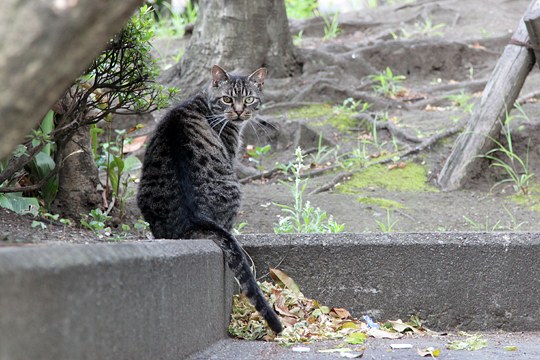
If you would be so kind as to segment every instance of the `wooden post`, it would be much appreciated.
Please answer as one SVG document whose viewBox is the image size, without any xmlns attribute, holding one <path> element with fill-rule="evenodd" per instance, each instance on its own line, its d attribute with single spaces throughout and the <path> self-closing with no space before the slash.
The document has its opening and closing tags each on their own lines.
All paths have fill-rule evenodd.
<svg viewBox="0 0 540 360">
<path fill-rule="evenodd" d="M 536 59 L 537 64 L 538 64 L 540 68 L 540 9 L 536 9 L 527 13 L 524 18 L 524 22 L 530 39 L 530 44 L 533 49 Z"/>
<path fill-rule="evenodd" d="M 445 163 L 438 178 L 438 182 L 442 189 L 446 191 L 456 190 L 460 188 L 472 177 L 480 171 L 480 163 L 482 159 L 478 156 L 484 154 L 492 148 L 493 144 L 492 138 L 498 138 L 507 112 L 511 110 L 527 76 L 534 65 L 535 58 L 533 53 L 524 46 L 512 44 L 507 45 L 494 70 L 484 90 L 480 103 L 476 108 L 465 130 L 457 140 L 448 159 Z M 526 26 L 522 18 L 513 37 L 515 43 L 527 43 L 529 39 Z M 540 9 L 540 0 L 533 0 L 530 4 L 526 15 Z"/>
</svg>

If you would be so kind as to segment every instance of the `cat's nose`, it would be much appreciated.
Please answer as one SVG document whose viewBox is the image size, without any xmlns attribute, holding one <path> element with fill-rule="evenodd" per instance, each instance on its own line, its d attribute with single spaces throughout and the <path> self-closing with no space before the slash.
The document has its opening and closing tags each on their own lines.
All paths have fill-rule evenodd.
<svg viewBox="0 0 540 360">
<path fill-rule="evenodd" d="M 240 116 L 243 112 L 243 110 L 235 110 L 237 109 L 234 110 L 237 115 Z"/>
</svg>

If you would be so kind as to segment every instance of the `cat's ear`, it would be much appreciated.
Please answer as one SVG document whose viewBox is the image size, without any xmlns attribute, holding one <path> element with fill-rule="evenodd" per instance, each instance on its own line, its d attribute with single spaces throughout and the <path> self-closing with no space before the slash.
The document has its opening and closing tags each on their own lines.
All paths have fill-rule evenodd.
<svg viewBox="0 0 540 360">
<path fill-rule="evenodd" d="M 217 65 L 213 65 L 212 70 L 212 83 L 214 87 L 218 87 L 219 86 L 221 82 L 227 81 L 229 80 L 229 76 L 225 70 L 219 66 Z"/>
<path fill-rule="evenodd" d="M 250 75 L 249 74 L 248 80 L 255 82 L 258 88 L 261 89 L 264 82 L 266 78 L 267 72 L 267 68 L 263 67 L 256 70 Z"/>
</svg>

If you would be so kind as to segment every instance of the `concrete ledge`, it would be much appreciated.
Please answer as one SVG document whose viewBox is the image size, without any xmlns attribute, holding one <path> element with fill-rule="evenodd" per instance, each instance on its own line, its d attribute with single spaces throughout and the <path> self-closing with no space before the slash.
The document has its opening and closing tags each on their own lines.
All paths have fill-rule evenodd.
<svg viewBox="0 0 540 360">
<path fill-rule="evenodd" d="M 446 233 L 426 234 L 402 233 L 389 235 L 382 234 L 304 235 L 256 235 L 240 237 L 241 241 L 254 260 L 259 274 L 266 273 L 268 267 L 278 267 L 288 273 L 298 283 L 305 294 L 331 306 L 346 307 L 357 317 L 367 313 L 378 320 L 407 319 L 412 313 L 427 321 L 427 326 L 437 329 L 540 331 L 540 233 Z"/>
<path fill-rule="evenodd" d="M 221 251 L 212 241 L 202 240 L 184 241 L 161 241 L 115 244 L 12 247 L 0 248 L 0 360 L 54 359 L 180 359 L 226 336 L 233 285 L 232 277 L 224 272 L 224 263 Z"/>
</svg>

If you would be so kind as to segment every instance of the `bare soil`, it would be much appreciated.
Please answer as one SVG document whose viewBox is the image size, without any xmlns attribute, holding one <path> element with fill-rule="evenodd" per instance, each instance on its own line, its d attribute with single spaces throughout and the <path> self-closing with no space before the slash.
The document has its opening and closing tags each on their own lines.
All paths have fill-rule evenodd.
<svg viewBox="0 0 540 360">
<path fill-rule="evenodd" d="M 339 15 L 341 33 L 334 39 L 324 39 L 324 22 L 319 18 L 290 22 L 293 35 L 303 32 L 297 50 L 304 64 L 301 77 L 277 79 L 270 78 L 265 85 L 266 102 L 257 125 L 246 133 L 245 146 L 272 145 L 272 150 L 263 156 L 260 164 L 264 172 L 273 169 L 277 162 L 286 164 L 294 159 L 294 149 L 298 146 L 315 154 L 322 133 L 322 144 L 334 152 L 318 164 L 312 155 L 306 156 L 307 172 L 318 170 L 321 174 L 310 176 L 303 199 L 326 211 L 349 232 L 382 231 L 376 221 L 387 222 L 387 207 L 381 199 L 397 202 L 401 207 L 390 207 L 391 222 L 395 222 L 394 231 L 413 232 L 438 231 L 540 231 L 534 206 L 540 204 L 538 175 L 533 177 L 528 197 L 519 198 L 511 186 L 493 186 L 505 177 L 504 173 L 485 162 L 480 175 L 460 191 L 440 192 L 435 180 L 459 133 L 444 137 L 427 148 L 383 165 L 404 162 L 403 169 L 388 170 L 405 172 L 415 164 L 420 165 L 426 172 L 423 182 L 431 186 L 429 191 L 406 191 L 401 188 L 391 189 L 376 185 L 363 187 L 352 193 L 342 193 L 337 186 L 313 195 L 307 195 L 345 171 L 339 164 L 366 139 L 372 143 L 365 148 L 373 161 L 412 149 L 431 137 L 465 123 L 470 115 L 449 99 L 448 95 L 470 94 L 476 102 L 497 61 L 528 5 L 528 0 L 459 0 L 419 1 L 412 4 L 390 6 Z M 266 178 L 245 182 L 243 208 L 238 222 L 247 222 L 244 233 L 272 232 L 278 216 L 283 213 L 275 203 L 292 204 L 286 175 L 276 172 Z M 89 231 L 52 224 L 44 230 L 29 227 L 33 220 L 0 210 L 0 244 L 34 243 L 43 241 L 94 242 L 103 241 Z M 539 145 L 540 107 L 535 98 L 526 96 L 539 88 L 540 76 L 536 67 L 531 73 L 522 92 L 523 108 L 529 119 L 516 120 L 511 127 L 515 151 L 524 158 L 528 156 L 530 172 L 540 175 L 540 151 Z M 407 76 L 401 84 L 405 90 L 392 98 L 373 92 L 371 76 L 389 67 L 395 75 Z M 182 38 L 156 40 L 155 51 L 164 67 L 168 69 L 188 40 Z M 371 107 L 361 114 L 347 113 L 352 120 L 342 126 L 330 122 L 334 109 L 349 98 L 370 103 Z M 142 120 L 146 125 L 139 135 L 150 132 L 163 113 L 152 116 L 118 119 L 118 127 L 127 128 Z M 328 104 L 325 112 L 313 115 L 304 109 L 311 104 Z M 381 119 L 382 114 L 392 125 L 385 127 L 383 121 L 377 122 L 377 146 L 373 145 L 373 119 Z M 245 156 L 243 172 L 252 176 L 260 171 Z M 134 198 L 127 207 L 132 210 L 131 221 L 138 216 Z M 174 75 L 165 71 L 164 81 Z M 429 21 L 433 26 L 445 24 L 429 31 Z M 338 182 L 347 183 L 347 177 Z"/>
</svg>

